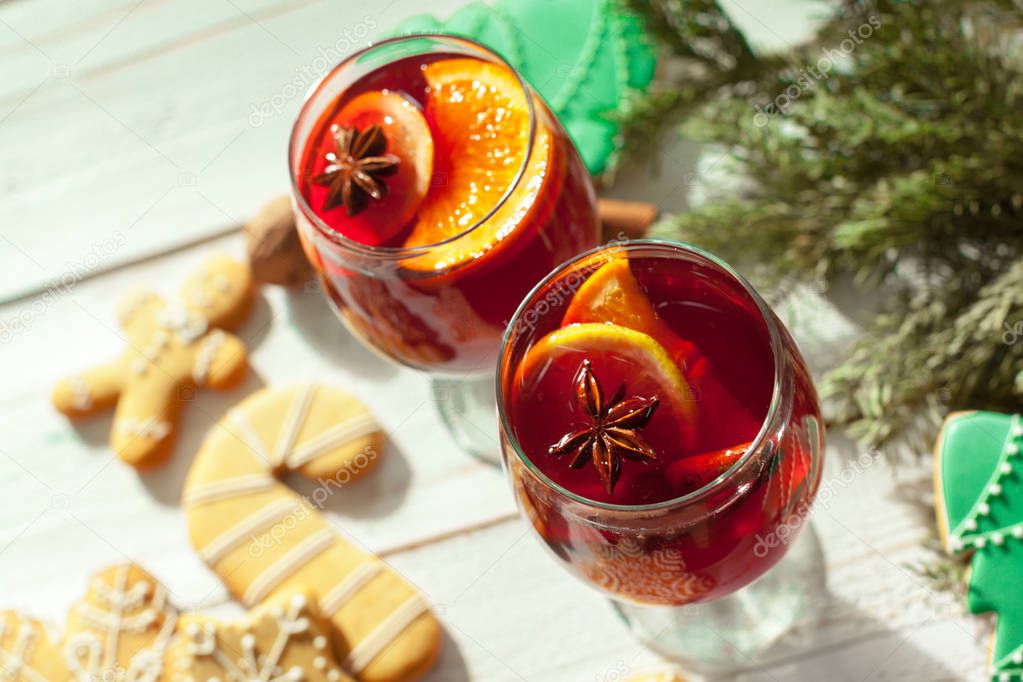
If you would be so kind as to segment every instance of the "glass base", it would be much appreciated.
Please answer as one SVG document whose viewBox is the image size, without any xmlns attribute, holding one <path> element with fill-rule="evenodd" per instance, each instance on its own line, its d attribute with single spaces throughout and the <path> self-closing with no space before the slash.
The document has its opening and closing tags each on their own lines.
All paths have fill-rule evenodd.
<svg viewBox="0 0 1023 682">
<path fill-rule="evenodd" d="M 477 377 L 455 378 L 430 377 L 432 399 L 448 431 L 461 449 L 487 463 L 499 466 L 501 461 L 495 390 L 495 378 L 492 373 Z"/>
<path fill-rule="evenodd" d="M 819 539 L 812 524 L 808 524 L 784 558 L 773 568 L 748 586 L 729 596 L 711 603 L 671 608 L 654 607 L 614 602 L 614 607 L 636 636 L 657 653 L 679 662 L 689 671 L 703 675 L 731 674 L 757 667 L 766 651 L 796 625 L 814 622 L 824 610 L 828 597 L 824 560 Z"/>
</svg>

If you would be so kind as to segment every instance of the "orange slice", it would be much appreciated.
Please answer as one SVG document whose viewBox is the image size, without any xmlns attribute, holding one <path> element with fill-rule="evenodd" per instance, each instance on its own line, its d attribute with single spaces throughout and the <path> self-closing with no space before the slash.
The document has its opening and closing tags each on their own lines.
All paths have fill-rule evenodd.
<svg viewBox="0 0 1023 682">
<path fill-rule="evenodd" d="M 741 444 L 680 459 L 670 465 L 665 472 L 672 484 L 682 490 L 694 491 L 703 487 L 723 474 L 743 456 L 751 444 L 751 442 Z"/>
<path fill-rule="evenodd" d="M 632 273 L 627 256 L 619 254 L 614 256 L 581 285 L 566 309 L 563 324 L 595 323 L 602 322 L 625 326 L 648 335 L 664 347 L 675 364 L 681 368 L 694 393 L 695 407 L 708 418 L 701 421 L 700 443 L 703 449 L 714 450 L 733 445 L 737 439 L 751 438 L 759 431 L 760 421 L 748 412 L 718 380 L 708 359 L 696 344 L 679 336 L 661 318 Z M 728 421 L 718 418 L 722 414 L 733 415 Z"/>
<path fill-rule="evenodd" d="M 435 149 L 433 186 L 420 206 L 417 220 L 405 243 L 406 248 L 438 244 L 464 232 L 479 221 L 498 204 L 513 184 L 525 159 L 530 140 L 529 117 L 526 97 L 513 73 L 505 67 L 475 59 L 456 58 L 434 62 L 424 67 L 424 76 L 430 87 L 423 109 L 434 132 Z M 524 174 L 509 198 L 485 223 L 462 238 L 431 249 L 428 253 L 405 262 L 402 266 L 421 271 L 441 271 L 481 257 L 495 248 L 521 224 L 530 220 L 530 209 L 549 175 L 553 142 L 551 130 L 539 124 L 533 150 Z"/>
<path fill-rule="evenodd" d="M 598 322 L 611 322 L 648 334 L 656 339 L 667 348 L 673 350 L 680 340 L 668 326 L 660 319 L 648 297 L 644 294 L 631 271 L 628 259 L 625 255 L 615 255 L 584 282 L 572 298 L 563 318 L 563 324 Z"/>
<path fill-rule="evenodd" d="M 399 160 L 398 171 L 385 179 L 387 194 L 380 200 L 369 201 L 366 209 L 350 217 L 343 206 L 330 209 L 323 208 L 328 192 L 328 187 L 309 183 L 306 190 L 308 202 L 328 225 L 347 237 L 361 243 L 374 246 L 385 244 L 398 236 L 413 218 L 430 187 L 433 166 L 434 146 L 430 129 L 422 113 L 414 102 L 396 92 L 368 91 L 357 96 L 345 105 L 324 128 L 308 176 L 315 177 L 327 166 L 326 153 L 336 150 L 331 126 L 337 125 L 364 131 L 375 125 L 380 126 L 387 140 L 386 152 L 397 156 Z"/>
<path fill-rule="evenodd" d="M 610 396 L 624 384 L 627 394 L 658 398 L 662 404 L 642 432 L 656 449 L 658 444 L 676 448 L 681 445 L 688 450 L 694 442 L 695 411 L 687 381 L 662 345 L 647 334 L 614 324 L 591 323 L 570 325 L 551 332 L 538 341 L 526 354 L 518 370 L 516 385 L 527 401 L 535 401 L 531 409 L 540 408 L 543 413 L 544 426 L 562 434 L 583 416 L 573 399 L 572 381 L 584 359 L 590 361 L 593 374 L 601 384 L 605 395 Z"/>
</svg>

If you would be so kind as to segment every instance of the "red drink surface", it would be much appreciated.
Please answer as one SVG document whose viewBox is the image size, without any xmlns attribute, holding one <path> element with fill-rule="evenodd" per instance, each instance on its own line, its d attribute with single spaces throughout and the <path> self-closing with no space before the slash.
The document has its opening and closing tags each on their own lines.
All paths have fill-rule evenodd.
<svg viewBox="0 0 1023 682">
<path fill-rule="evenodd" d="M 531 93 L 536 128 L 530 138 L 525 96 L 512 72 L 502 65 L 463 55 L 435 54 L 403 58 L 368 73 L 349 85 L 320 115 L 303 145 L 296 170 L 296 185 L 307 206 L 300 208 L 299 230 L 309 256 L 319 272 L 328 296 L 351 330 L 372 347 L 400 363 L 449 374 L 483 373 L 490 370 L 505 324 L 528 291 L 559 263 L 596 244 L 598 231 L 594 196 L 588 175 L 568 137 L 540 99 Z M 379 122 L 389 135 L 387 151 L 400 156 L 399 173 L 384 179 L 392 191 L 352 218 L 344 207 L 324 208 L 328 188 L 311 181 L 326 167 L 325 155 L 335 147 L 331 126 L 339 122 L 359 128 Z M 347 246 L 337 235 L 371 247 L 404 249 L 383 254 Z M 411 170 L 429 169 L 425 185 Z"/>
<path fill-rule="evenodd" d="M 672 246 L 626 248 L 630 256 L 588 256 L 539 291 L 516 321 L 500 367 L 507 432 L 502 433 L 506 459 L 519 502 L 549 547 L 576 572 L 615 596 L 644 603 L 683 604 L 713 599 L 740 588 L 775 564 L 798 529 L 818 486 L 821 439 L 819 407 L 810 377 L 789 335 L 771 315 L 781 335 L 777 358 L 765 315 L 742 285 L 713 264 L 661 254 Z M 570 458 L 549 452 L 562 436 L 594 422 L 575 390 L 576 370 L 586 359 L 607 398 L 624 383 L 626 396 L 657 397 L 660 403 L 648 421 L 636 430 L 657 457 L 647 461 L 621 460 L 620 474 L 611 492 L 588 457 L 575 469 Z M 584 500 L 573 500 L 530 471 L 512 449 L 511 434 L 527 459 L 547 480 Z M 780 402 L 770 413 L 778 368 Z M 704 489 L 693 503 L 672 501 Z M 629 508 L 658 503 L 663 506 L 631 512 Z M 756 440 L 766 419 L 770 421 L 764 438 Z M 670 378 L 679 375 L 686 381 L 681 387 Z M 528 307 L 543 302 L 530 317 Z"/>
</svg>

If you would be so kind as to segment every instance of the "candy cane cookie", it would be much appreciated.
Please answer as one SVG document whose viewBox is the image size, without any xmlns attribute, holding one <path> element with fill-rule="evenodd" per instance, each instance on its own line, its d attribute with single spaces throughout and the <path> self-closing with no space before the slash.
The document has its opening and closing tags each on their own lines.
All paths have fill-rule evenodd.
<svg viewBox="0 0 1023 682">
<path fill-rule="evenodd" d="M 363 682 L 393 682 L 418 678 L 432 665 L 440 649 L 441 629 L 423 596 L 383 562 L 351 545 L 319 512 L 327 498 L 374 467 L 384 437 L 371 413 L 360 401 L 340 390 L 313 385 L 302 385 L 285 388 L 267 388 L 243 401 L 212 428 L 196 456 L 182 495 L 191 541 L 203 559 L 242 602 L 251 607 L 295 589 L 308 589 L 320 614 L 329 622 L 335 655 L 347 672 Z M 313 492 L 304 499 L 275 478 L 292 470 L 320 483 Z"/>
<path fill-rule="evenodd" d="M 152 292 L 136 292 L 123 300 L 117 313 L 127 347 L 118 358 L 58 382 L 51 397 L 56 409 L 72 419 L 86 418 L 116 406 L 110 437 L 111 447 L 121 459 L 139 468 L 150 468 L 161 464 L 171 451 L 178 418 L 183 403 L 193 400 L 196 388 L 206 386 L 216 389 L 232 388 L 244 378 L 246 367 L 246 350 L 241 340 L 227 332 L 240 326 L 250 311 L 254 289 L 248 265 L 225 256 L 213 257 L 186 280 L 178 301 L 170 303 Z"/>
</svg>

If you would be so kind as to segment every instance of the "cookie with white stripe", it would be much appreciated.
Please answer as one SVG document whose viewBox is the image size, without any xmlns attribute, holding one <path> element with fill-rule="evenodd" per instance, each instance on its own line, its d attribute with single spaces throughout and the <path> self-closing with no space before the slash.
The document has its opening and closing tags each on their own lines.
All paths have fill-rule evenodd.
<svg viewBox="0 0 1023 682">
<path fill-rule="evenodd" d="M 330 629 L 334 654 L 348 674 L 365 682 L 387 682 L 416 679 L 432 665 L 440 648 L 441 631 L 424 598 L 410 584 L 380 560 L 355 547 L 319 513 L 329 497 L 344 493 L 345 486 L 374 468 L 383 444 L 384 434 L 366 406 L 345 391 L 316 385 L 303 385 L 284 388 L 267 388 L 243 401 L 212 428 L 195 459 L 182 494 L 190 537 L 199 554 L 241 601 L 250 607 L 300 588 L 307 589 Z M 318 482 L 313 492 L 303 499 L 276 478 L 294 470 Z"/>
<path fill-rule="evenodd" d="M 305 589 L 284 594 L 256 609 L 245 618 L 236 622 L 226 622 L 194 613 L 183 618 L 178 639 L 169 651 L 167 659 L 171 682 L 246 682 L 252 680 L 268 682 L 351 682 L 351 678 L 342 670 L 333 654 L 328 631 L 318 613 L 314 601 Z"/>
<path fill-rule="evenodd" d="M 194 399 L 196 388 L 228 389 L 240 383 L 246 372 L 246 349 L 241 340 L 228 332 L 244 323 L 253 302 L 253 283 L 247 264 L 222 255 L 210 259 L 184 282 L 179 301 L 169 302 L 154 293 L 143 291 L 127 296 L 119 307 L 118 316 L 126 347 L 119 357 L 57 383 L 51 398 L 56 409 L 72 419 L 82 419 L 116 407 L 110 435 L 110 446 L 121 459 L 138 468 L 150 468 L 161 464 L 170 453 L 182 405 Z"/>
<path fill-rule="evenodd" d="M 61 654 L 59 644 L 44 625 L 38 621 L 24 617 L 12 611 L 0 612 L 0 678 L 8 682 L 62 682 L 70 679 L 70 674 Z"/>
</svg>

